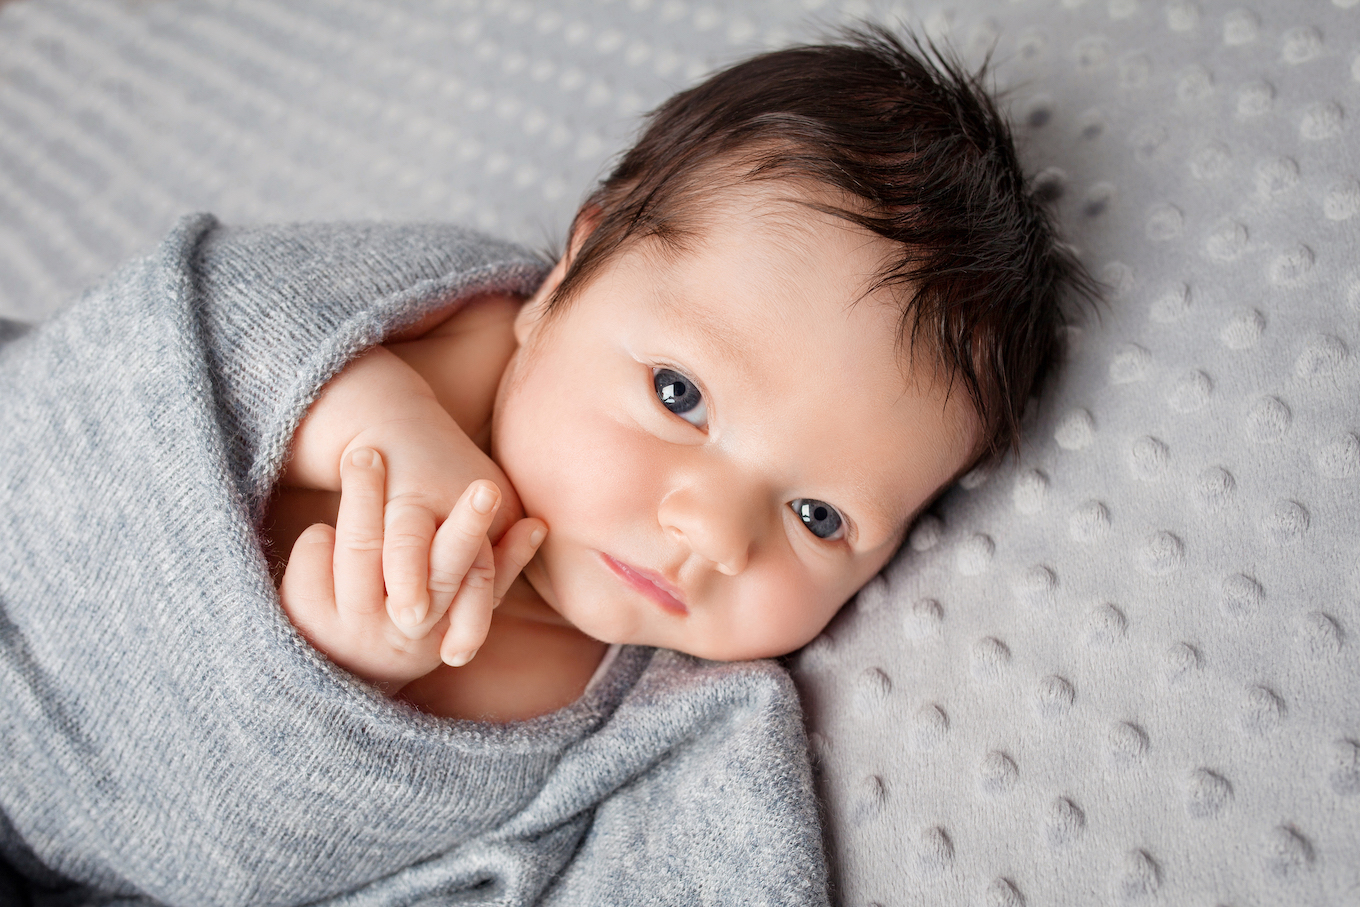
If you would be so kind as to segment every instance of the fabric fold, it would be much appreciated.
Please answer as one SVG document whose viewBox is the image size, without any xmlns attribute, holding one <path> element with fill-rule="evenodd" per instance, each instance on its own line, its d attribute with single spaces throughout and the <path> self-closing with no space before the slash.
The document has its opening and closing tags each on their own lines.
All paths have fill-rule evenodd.
<svg viewBox="0 0 1360 907">
<path fill-rule="evenodd" d="M 614 903 L 712 902 L 822 903 L 825 873 L 796 691 L 774 664 L 716 665 L 668 652 L 625 647 L 602 680 L 574 705 L 536 720 L 503 725 L 435 719 L 386 698 L 313 652 L 283 616 L 260 549 L 259 523 L 294 430 L 323 385 L 360 351 L 432 314 L 489 290 L 528 295 L 543 277 L 543 264 L 520 248 L 446 225 L 331 224 L 229 229 L 202 214 L 184 219 L 155 253 L 128 265 L 49 322 L 0 344 L 0 762 L 0 856 L 34 902 L 228 905 L 578 902 L 583 893 Z"/>
</svg>

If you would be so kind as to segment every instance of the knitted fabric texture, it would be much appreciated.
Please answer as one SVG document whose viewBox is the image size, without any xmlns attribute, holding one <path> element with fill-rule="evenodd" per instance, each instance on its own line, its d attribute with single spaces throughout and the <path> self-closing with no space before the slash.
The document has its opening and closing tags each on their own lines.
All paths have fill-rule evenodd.
<svg viewBox="0 0 1360 907">
<path fill-rule="evenodd" d="M 0 763 L 0 899 L 7 903 L 243 904 L 825 903 L 825 869 L 797 696 L 785 672 L 770 663 L 719 665 L 664 651 L 628 647 L 581 701 L 540 719 L 501 725 L 433 718 L 386 699 L 308 648 L 281 612 L 258 541 L 257 524 L 298 422 L 322 386 L 354 355 L 437 308 L 486 290 L 528 294 L 542 277 L 542 266 L 521 250 L 449 226 L 310 226 L 232 230 L 201 215 L 184 220 L 154 255 L 133 263 L 50 322 L 0 344 Z"/>
</svg>

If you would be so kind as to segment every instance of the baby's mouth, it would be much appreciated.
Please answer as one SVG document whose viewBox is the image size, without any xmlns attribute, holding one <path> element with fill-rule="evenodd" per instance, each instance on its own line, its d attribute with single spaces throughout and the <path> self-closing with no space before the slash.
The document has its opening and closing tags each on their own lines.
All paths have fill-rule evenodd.
<svg viewBox="0 0 1360 907">
<path fill-rule="evenodd" d="M 659 605 L 667 612 L 681 616 L 687 615 L 688 611 L 679 591 L 658 574 L 620 562 L 602 551 L 600 557 L 610 569 L 614 573 L 627 584 Z"/>
</svg>

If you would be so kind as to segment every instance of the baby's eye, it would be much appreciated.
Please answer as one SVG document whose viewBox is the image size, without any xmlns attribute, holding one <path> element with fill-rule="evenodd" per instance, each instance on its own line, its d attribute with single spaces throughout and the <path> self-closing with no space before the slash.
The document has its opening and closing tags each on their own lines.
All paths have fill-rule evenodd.
<svg viewBox="0 0 1360 907">
<path fill-rule="evenodd" d="M 707 422 L 706 404 L 699 390 L 692 381 L 674 370 L 666 368 L 653 368 L 654 387 L 658 397 L 666 408 L 697 427 L 704 428 Z"/>
<path fill-rule="evenodd" d="M 843 519 L 835 508 L 824 502 L 812 499 L 796 499 L 789 504 L 794 511 L 813 534 L 822 539 L 838 539 L 844 534 Z"/>
</svg>

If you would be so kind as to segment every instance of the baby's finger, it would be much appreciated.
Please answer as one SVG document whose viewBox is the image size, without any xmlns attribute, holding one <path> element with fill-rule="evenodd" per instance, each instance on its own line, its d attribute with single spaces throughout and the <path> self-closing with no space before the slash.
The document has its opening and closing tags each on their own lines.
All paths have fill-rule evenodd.
<svg viewBox="0 0 1360 907">
<path fill-rule="evenodd" d="M 539 519 L 527 518 L 519 521 L 509 529 L 494 548 L 495 564 L 495 576 L 493 590 L 493 607 L 499 605 L 515 579 L 534 556 L 547 533 L 547 526 Z"/>
<path fill-rule="evenodd" d="M 347 454 L 341 464 L 341 497 L 336 523 L 333 571 L 336 594 L 336 607 L 340 612 L 371 614 L 384 608 L 383 560 L 384 530 L 383 526 L 385 469 L 380 455 L 372 449 L 361 448 Z"/>
<path fill-rule="evenodd" d="M 431 626 L 441 618 L 451 605 L 480 554 L 500 497 L 498 488 L 492 482 L 481 481 L 470 484 L 436 535 L 430 550 L 429 589 L 430 609 L 424 623 Z M 486 565 L 491 568 L 494 562 L 489 560 Z"/>
<path fill-rule="evenodd" d="M 420 639 L 429 631 L 425 619 L 429 610 L 428 578 L 431 541 L 436 533 L 435 517 L 422 503 L 399 496 L 388 502 L 385 513 L 382 559 L 383 573 L 388 594 L 387 605 L 389 615 L 400 632 L 410 639 Z"/>
<path fill-rule="evenodd" d="M 300 535 L 293 546 L 280 586 L 280 600 L 289 619 L 308 641 L 314 641 L 318 630 L 335 617 L 335 600 L 331 565 L 334 545 L 334 530 L 326 524 L 312 524 Z"/>
<path fill-rule="evenodd" d="M 490 541 L 484 536 L 476 557 L 463 579 L 449 611 L 449 624 L 440 647 L 441 660 L 452 666 L 461 667 L 470 661 L 485 640 L 489 628 L 493 606 L 492 594 L 494 583 L 495 559 Z"/>
</svg>

